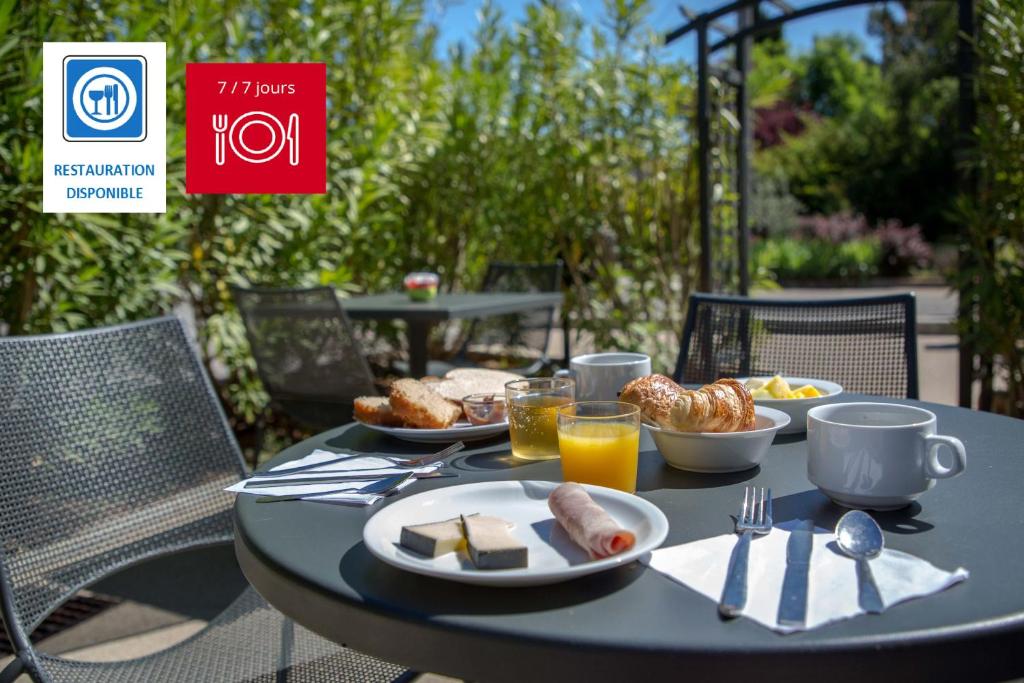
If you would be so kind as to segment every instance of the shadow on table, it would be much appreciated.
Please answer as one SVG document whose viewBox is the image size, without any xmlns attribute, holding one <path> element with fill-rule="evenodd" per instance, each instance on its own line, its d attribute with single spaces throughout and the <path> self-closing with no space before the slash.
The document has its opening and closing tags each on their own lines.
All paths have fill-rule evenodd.
<svg viewBox="0 0 1024 683">
<path fill-rule="evenodd" d="M 833 529 L 841 516 L 850 510 L 834 503 L 817 489 L 813 489 L 773 499 L 773 522 L 777 525 L 791 520 L 802 519 L 812 519 L 818 527 Z M 922 510 L 921 504 L 914 502 L 908 507 L 893 511 L 868 511 L 885 531 L 897 534 L 912 534 L 924 532 L 933 528 L 932 524 L 916 518 Z"/>
<path fill-rule="evenodd" d="M 640 453 L 638 468 L 637 490 L 642 492 L 663 489 L 706 489 L 724 487 L 750 480 L 760 472 L 759 466 L 741 472 L 723 473 L 700 473 L 683 471 L 668 465 L 657 450 L 648 450 Z"/>
<path fill-rule="evenodd" d="M 772 442 L 773 445 L 785 445 L 806 440 L 806 433 L 800 432 L 801 433 L 781 434 L 776 434 Z"/>
<path fill-rule="evenodd" d="M 558 584 L 555 591 L 549 586 L 521 587 L 510 590 L 496 590 L 492 587 L 463 584 L 414 574 L 388 566 L 376 560 L 361 542 L 351 548 L 341 559 L 338 569 L 344 581 L 363 598 L 368 608 L 380 603 L 393 609 L 397 607 L 418 617 L 452 614 L 467 615 L 514 614 L 546 611 L 588 602 L 621 590 L 642 576 L 645 568 L 637 562 Z"/>
<path fill-rule="evenodd" d="M 440 451 L 451 444 L 439 443 L 435 444 L 407 442 L 381 434 L 360 425 L 356 425 L 325 441 L 324 445 L 329 448 L 363 454 L 406 458 L 417 457 Z M 501 435 L 491 439 L 467 443 L 466 448 L 475 451 L 471 456 L 461 456 L 448 462 L 453 466 L 457 460 L 472 460 L 472 469 L 501 469 L 520 464 L 529 464 L 522 462 L 497 466 L 486 466 L 489 461 L 499 462 L 501 456 L 508 456 L 508 460 L 514 460 L 509 452 L 506 435 Z"/>
<path fill-rule="evenodd" d="M 346 450 L 358 453 L 402 457 L 416 457 L 443 449 L 448 444 L 422 444 L 407 442 L 380 434 L 360 425 L 356 425 L 325 441 L 324 445 L 333 449 Z"/>
<path fill-rule="evenodd" d="M 469 471 L 482 471 L 505 470 L 534 464 L 534 462 L 514 457 L 504 443 L 492 450 L 459 456 L 450 461 L 450 466 L 457 469 Z"/>
</svg>

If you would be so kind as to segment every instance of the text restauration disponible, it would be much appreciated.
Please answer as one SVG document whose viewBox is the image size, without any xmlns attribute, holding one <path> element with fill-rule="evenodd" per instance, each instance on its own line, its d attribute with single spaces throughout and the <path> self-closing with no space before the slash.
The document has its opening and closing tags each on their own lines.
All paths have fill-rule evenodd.
<svg viewBox="0 0 1024 683">
<path fill-rule="evenodd" d="M 156 173 L 156 166 L 152 164 L 54 164 L 54 176 L 75 177 L 154 177 Z M 78 187 L 68 186 L 67 191 L 68 198 L 143 199 L 143 187 L 126 187 L 120 186 L 98 187 Z"/>
</svg>

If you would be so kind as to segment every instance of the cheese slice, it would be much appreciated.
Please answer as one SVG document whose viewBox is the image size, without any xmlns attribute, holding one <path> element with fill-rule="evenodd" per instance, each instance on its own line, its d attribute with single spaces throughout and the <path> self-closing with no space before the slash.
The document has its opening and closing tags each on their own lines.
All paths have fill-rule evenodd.
<svg viewBox="0 0 1024 683">
<path fill-rule="evenodd" d="M 509 531 L 509 523 L 497 517 L 477 515 L 475 516 L 462 516 L 462 525 L 465 532 L 468 552 L 473 563 L 478 569 L 499 569 L 524 568 L 528 566 L 528 548 L 516 540 Z"/>
<path fill-rule="evenodd" d="M 463 524 L 460 518 L 454 518 L 443 521 L 416 525 L 403 526 L 400 535 L 400 545 L 412 551 L 428 557 L 436 557 L 455 551 L 461 547 L 464 541 L 463 530 Z"/>
</svg>

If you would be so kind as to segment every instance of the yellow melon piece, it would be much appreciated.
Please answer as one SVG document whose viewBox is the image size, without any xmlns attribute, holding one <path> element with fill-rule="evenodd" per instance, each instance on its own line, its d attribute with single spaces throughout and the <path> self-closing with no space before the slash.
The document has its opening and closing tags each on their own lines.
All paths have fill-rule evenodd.
<svg viewBox="0 0 1024 683">
<path fill-rule="evenodd" d="M 773 398 L 782 399 L 788 398 L 791 391 L 791 389 L 785 379 L 778 375 L 776 375 L 762 388 L 769 392 Z"/>
</svg>

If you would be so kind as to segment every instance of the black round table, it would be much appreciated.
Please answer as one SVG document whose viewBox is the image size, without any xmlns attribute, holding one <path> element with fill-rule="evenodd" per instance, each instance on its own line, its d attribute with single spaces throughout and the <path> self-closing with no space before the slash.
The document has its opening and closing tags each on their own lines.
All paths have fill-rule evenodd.
<svg viewBox="0 0 1024 683">
<path fill-rule="evenodd" d="M 856 617 L 806 632 L 782 636 L 745 619 L 721 620 L 714 602 L 637 563 L 548 587 L 496 588 L 470 586 L 403 572 L 373 558 L 360 540 L 364 523 L 381 505 L 363 508 L 302 501 L 265 505 L 241 494 L 235 503 L 236 553 L 248 581 L 273 605 L 304 626 L 336 642 L 416 670 L 431 671 L 477 681 L 594 681 L 662 679 L 801 680 L 815 677 L 827 680 L 995 680 L 1024 675 L 1024 451 L 1024 421 L 939 405 L 908 401 L 936 412 L 940 432 L 962 438 L 968 451 L 968 470 L 958 478 L 942 481 L 906 510 L 874 514 L 885 531 L 886 546 L 917 555 L 946 570 L 966 566 L 971 578 L 943 593 L 897 605 L 881 615 Z M 775 522 L 812 517 L 819 526 L 832 527 L 842 511 L 808 482 L 806 475 L 806 443 L 803 435 L 778 436 L 761 466 L 747 472 L 717 475 L 687 473 L 667 467 L 646 434 L 642 442 L 637 494 L 661 507 L 671 524 L 666 546 L 730 532 L 745 483 L 773 488 Z M 386 502 L 441 486 L 504 479 L 561 480 L 558 460 L 526 464 L 511 457 L 507 441 L 473 444 L 450 462 L 459 479 L 420 480 Z M 430 452 L 433 448 L 397 442 L 358 425 L 347 425 L 316 436 L 282 452 L 271 465 L 306 455 L 315 447 L 409 455 Z"/>
</svg>

